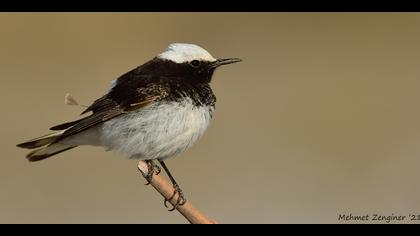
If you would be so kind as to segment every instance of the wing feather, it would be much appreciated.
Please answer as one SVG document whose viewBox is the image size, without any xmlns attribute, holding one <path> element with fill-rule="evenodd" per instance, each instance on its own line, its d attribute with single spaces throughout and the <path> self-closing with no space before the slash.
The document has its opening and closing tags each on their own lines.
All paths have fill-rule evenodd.
<svg viewBox="0 0 420 236">
<path fill-rule="evenodd" d="M 62 124 L 51 128 L 52 129 L 61 129 L 64 127 L 68 127 L 61 136 L 53 142 L 57 142 L 63 139 L 88 129 L 94 126 L 116 117 L 125 113 L 132 112 L 141 109 L 146 106 L 167 97 L 169 93 L 169 86 L 162 84 L 151 84 L 141 88 L 136 88 L 136 96 L 125 99 L 122 101 L 118 102 L 113 99 L 108 94 L 97 100 L 82 113 L 86 113 L 92 110 L 92 114 L 79 120 Z"/>
</svg>

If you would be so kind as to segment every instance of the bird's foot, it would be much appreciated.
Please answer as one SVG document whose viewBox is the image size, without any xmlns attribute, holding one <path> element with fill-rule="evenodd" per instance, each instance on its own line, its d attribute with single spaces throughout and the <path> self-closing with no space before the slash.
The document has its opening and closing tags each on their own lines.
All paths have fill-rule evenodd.
<svg viewBox="0 0 420 236">
<path fill-rule="evenodd" d="M 175 210 L 177 206 L 181 206 L 185 204 L 186 203 L 186 199 L 183 193 L 183 192 L 178 185 L 175 184 L 173 187 L 174 187 L 174 191 L 172 195 L 169 199 L 164 199 L 164 204 L 167 209 L 168 207 L 167 203 L 169 202 L 174 206 L 168 211 L 172 211 Z M 178 196 L 177 200 L 175 204 L 172 204 L 172 200 L 177 194 Z"/>
<path fill-rule="evenodd" d="M 145 185 L 149 185 L 151 182 L 154 174 L 157 175 L 159 175 L 161 171 L 161 168 L 157 165 L 156 164 L 153 160 L 146 160 L 147 166 L 148 168 L 147 175 L 143 176 L 146 178 L 147 182 Z"/>
</svg>

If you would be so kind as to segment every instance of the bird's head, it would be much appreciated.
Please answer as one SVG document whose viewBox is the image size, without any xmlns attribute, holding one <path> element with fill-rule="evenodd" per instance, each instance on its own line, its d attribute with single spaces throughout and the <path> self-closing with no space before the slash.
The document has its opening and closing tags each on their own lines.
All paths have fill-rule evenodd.
<svg viewBox="0 0 420 236">
<path fill-rule="evenodd" d="M 234 63 L 242 61 L 238 58 L 217 59 L 212 56 L 208 51 L 194 44 L 178 43 L 174 43 L 169 45 L 167 49 L 156 57 L 156 60 L 159 60 L 166 65 L 167 68 L 160 68 L 172 76 L 184 78 L 194 83 L 210 83 L 214 70 L 220 66 Z"/>
</svg>

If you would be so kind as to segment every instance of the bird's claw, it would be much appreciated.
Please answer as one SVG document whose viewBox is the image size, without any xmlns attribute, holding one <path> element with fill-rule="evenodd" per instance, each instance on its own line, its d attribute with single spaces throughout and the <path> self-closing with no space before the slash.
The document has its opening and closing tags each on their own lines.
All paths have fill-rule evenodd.
<svg viewBox="0 0 420 236">
<path fill-rule="evenodd" d="M 167 211 L 173 211 L 175 210 L 177 206 L 181 206 L 185 204 L 186 203 L 186 199 L 182 191 L 178 185 L 174 185 L 174 191 L 172 195 L 169 199 L 164 199 L 164 205 L 167 209 L 168 208 L 170 207 L 166 204 L 169 202 L 173 205 L 173 207 Z M 177 194 L 178 196 L 177 200 L 175 204 L 172 204 L 172 200 Z"/>
<path fill-rule="evenodd" d="M 154 174 L 159 175 L 161 171 L 161 168 L 152 161 L 154 160 L 148 160 L 146 161 L 148 169 L 147 175 L 144 176 L 147 181 L 148 182 L 144 185 L 149 185 L 151 182 Z"/>
</svg>

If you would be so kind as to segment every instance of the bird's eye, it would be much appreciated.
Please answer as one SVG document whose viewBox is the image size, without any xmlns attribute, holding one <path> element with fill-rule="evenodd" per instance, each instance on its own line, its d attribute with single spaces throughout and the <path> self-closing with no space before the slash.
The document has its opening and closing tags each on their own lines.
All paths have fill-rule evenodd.
<svg viewBox="0 0 420 236">
<path fill-rule="evenodd" d="M 190 65 L 195 68 L 198 68 L 201 64 L 202 63 L 198 60 L 194 60 L 190 62 Z"/>
</svg>

